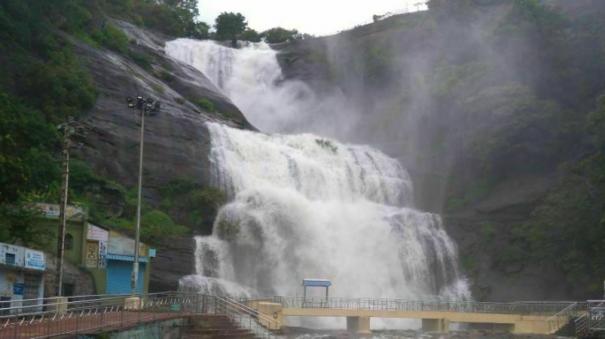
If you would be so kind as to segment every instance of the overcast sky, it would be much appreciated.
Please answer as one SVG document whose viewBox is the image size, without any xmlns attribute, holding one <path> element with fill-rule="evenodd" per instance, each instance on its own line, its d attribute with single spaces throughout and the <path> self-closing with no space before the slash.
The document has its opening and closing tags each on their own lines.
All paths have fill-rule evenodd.
<svg viewBox="0 0 605 339">
<path fill-rule="evenodd" d="M 212 26 L 217 15 L 224 11 L 231 12 L 241 12 L 247 19 L 250 27 L 258 31 L 262 31 L 274 27 L 279 26 L 290 29 L 296 28 L 301 32 L 317 35 L 325 35 L 348 29 L 360 24 L 371 22 L 373 14 L 383 14 L 387 12 L 396 12 L 415 11 L 425 0 L 199 0 L 199 7 L 202 21 L 207 22 Z M 419 7 L 423 9 L 427 7 L 423 6 Z"/>
</svg>

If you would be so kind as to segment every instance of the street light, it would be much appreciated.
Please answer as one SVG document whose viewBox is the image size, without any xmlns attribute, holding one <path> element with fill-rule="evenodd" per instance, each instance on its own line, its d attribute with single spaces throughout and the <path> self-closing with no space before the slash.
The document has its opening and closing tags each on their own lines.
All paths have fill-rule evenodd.
<svg viewBox="0 0 605 339">
<path fill-rule="evenodd" d="M 139 111 L 141 122 L 140 136 L 139 159 L 138 188 L 138 192 L 136 221 L 135 242 L 133 270 L 131 277 L 131 285 L 132 295 L 136 295 L 137 281 L 138 283 L 139 261 L 140 226 L 141 215 L 143 163 L 144 145 L 144 141 L 145 115 L 155 116 L 160 110 L 160 102 L 150 98 L 145 99 L 141 96 L 137 96 L 136 98 L 127 97 L 128 108 L 140 110 Z"/>
<path fill-rule="evenodd" d="M 65 247 L 66 225 L 67 219 L 66 212 L 68 201 L 69 179 L 69 172 L 70 150 L 72 146 L 72 136 L 77 135 L 83 136 L 83 126 L 72 117 L 68 117 L 67 121 L 57 126 L 58 130 L 63 132 L 63 140 L 62 151 L 63 157 L 62 166 L 63 170 L 62 175 L 62 184 L 60 204 L 59 225 L 59 234 L 57 248 L 58 261 L 57 264 L 57 283 L 56 296 L 61 297 L 63 292 L 62 289 L 63 281 L 64 259 Z"/>
</svg>

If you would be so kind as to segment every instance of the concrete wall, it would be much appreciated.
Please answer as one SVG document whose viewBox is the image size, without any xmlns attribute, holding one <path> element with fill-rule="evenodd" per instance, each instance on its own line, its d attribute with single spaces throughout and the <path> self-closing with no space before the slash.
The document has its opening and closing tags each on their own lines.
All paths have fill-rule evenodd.
<svg viewBox="0 0 605 339">
<path fill-rule="evenodd" d="M 74 293 L 95 294 L 103 294 L 107 292 L 107 281 L 106 258 L 101 259 L 97 265 L 91 265 L 88 251 L 95 246 L 104 247 L 103 255 L 111 254 L 133 255 L 134 239 L 118 232 L 106 230 L 108 238 L 99 239 L 104 228 L 87 223 L 85 213 L 70 206 L 72 210 L 68 215 L 74 215 L 67 223 L 67 234 L 72 235 L 72 247 L 65 250 L 65 258 L 67 263 L 71 264 L 71 268 L 64 277 L 65 284 L 73 284 L 75 289 Z M 45 226 L 49 233 L 49 239 L 53 239 L 57 239 L 59 220 L 55 209 L 59 207 L 51 204 L 42 204 L 45 208 L 45 217 L 38 220 L 39 224 Z M 143 288 L 145 292 L 149 289 L 151 262 L 151 258 L 146 265 Z M 56 280 L 54 276 L 57 273 L 47 274 L 48 286 L 46 290 L 54 295 Z M 57 256 L 56 240 L 44 244 L 43 250 Z M 140 243 L 140 256 L 148 256 L 149 248 L 146 244 Z M 99 258 L 103 257 L 100 252 Z M 91 232 L 91 228 L 96 229 Z"/>
<path fill-rule="evenodd" d="M 28 299 L 38 299 L 44 297 L 44 272 L 46 269 L 46 257 L 43 252 L 38 251 L 16 245 L 0 243 L 0 296 L 3 301 L 11 301 L 10 307 L 22 306 L 21 300 Z M 10 306 L 3 303 L 3 307 Z M 36 302 L 33 304 L 40 304 L 40 302 Z M 28 305 L 32 305 L 31 301 Z"/>
</svg>

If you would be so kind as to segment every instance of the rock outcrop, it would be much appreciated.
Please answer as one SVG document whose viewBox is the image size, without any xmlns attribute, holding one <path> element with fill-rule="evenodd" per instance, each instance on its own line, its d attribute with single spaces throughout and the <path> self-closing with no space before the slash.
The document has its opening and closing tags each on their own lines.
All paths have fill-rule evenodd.
<svg viewBox="0 0 605 339">
<path fill-rule="evenodd" d="M 539 44 L 546 40 L 531 31 L 541 24 L 530 20 L 525 24 L 515 19 L 524 8 L 515 8 L 512 1 L 445 1 L 453 7 L 441 12 L 436 7 L 430 11 L 398 15 L 331 36 L 304 40 L 276 46 L 280 51 L 279 60 L 286 78 L 305 81 L 320 95 L 337 91 L 344 93 L 358 110 L 348 112 L 355 124 L 351 134 L 337 135 L 340 139 L 370 144 L 401 160 L 413 178 L 417 203 L 421 209 L 438 212 L 444 216 L 449 234 L 459 243 L 462 265 L 472 281 L 474 298 L 485 300 L 588 298 L 586 286 L 565 280 L 565 274 L 555 262 L 533 263 L 515 251 L 529 235 L 513 231 L 530 219 L 532 214 L 553 188 L 562 173 L 561 165 L 587 154 L 580 141 L 565 142 L 553 132 L 559 128 L 554 117 L 564 116 L 557 110 L 578 108 L 566 106 L 571 97 L 580 102 L 593 102 L 594 98 L 581 96 L 571 81 L 558 80 L 564 69 L 573 69 L 579 79 L 584 50 L 592 49 L 592 44 L 572 39 L 590 33 L 583 28 L 598 24 L 596 19 L 588 23 L 586 13 L 604 12 L 605 8 L 599 1 L 546 1 L 544 6 L 555 6 L 568 21 L 572 51 L 554 41 L 547 49 Z M 583 112 L 577 110 L 574 120 L 581 121 Z M 564 62 L 558 53 L 565 54 Z"/>
<path fill-rule="evenodd" d="M 201 184 L 208 184 L 208 168 L 209 136 L 204 122 L 215 121 L 241 128 L 252 128 L 236 106 L 215 87 L 205 76 L 195 69 L 167 57 L 162 47 L 168 38 L 139 28 L 127 22 L 112 20 L 112 24 L 118 27 L 127 34 L 130 40 L 130 55 L 123 55 L 109 50 L 96 48 L 72 39 L 77 54 L 93 76 L 98 96 L 93 109 L 84 116 L 82 123 L 85 127 L 85 136 L 82 147 L 75 150 L 76 156 L 88 162 L 98 174 L 116 181 L 127 187 L 135 187 L 137 178 L 140 126 L 138 112 L 128 108 L 126 98 L 140 95 L 161 101 L 161 112 L 145 119 L 144 192 L 144 199 L 153 206 L 159 204 L 158 188 L 176 178 L 186 178 Z M 159 247 L 151 282 L 151 290 L 175 289 L 179 277 L 193 273 L 193 239 L 180 239 Z M 200 99 L 206 99 L 213 103 L 216 112 L 209 112 L 194 103 Z"/>
</svg>

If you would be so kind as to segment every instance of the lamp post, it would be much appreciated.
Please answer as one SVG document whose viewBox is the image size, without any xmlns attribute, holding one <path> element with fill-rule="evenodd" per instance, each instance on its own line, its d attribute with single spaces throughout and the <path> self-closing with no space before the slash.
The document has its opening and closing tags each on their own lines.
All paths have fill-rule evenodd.
<svg viewBox="0 0 605 339">
<path fill-rule="evenodd" d="M 160 102 L 150 98 L 145 99 L 141 95 L 134 98 L 128 97 L 127 99 L 128 107 L 139 111 L 141 122 L 139 146 L 139 161 L 138 184 L 138 191 L 135 234 L 135 242 L 133 268 L 131 276 L 131 287 L 132 295 L 136 294 L 138 280 L 139 264 L 140 223 L 141 219 L 142 189 L 143 164 L 144 144 L 145 115 L 149 114 L 151 116 L 157 114 L 160 109 Z"/>
<path fill-rule="evenodd" d="M 67 218 L 66 213 L 68 201 L 69 179 L 69 172 L 70 150 L 72 143 L 71 137 L 81 131 L 78 130 L 83 127 L 72 117 L 68 117 L 68 121 L 57 126 L 58 129 L 63 132 L 63 138 L 62 153 L 63 157 L 62 164 L 62 182 L 59 219 L 59 234 L 57 246 L 57 253 L 58 257 L 57 268 L 57 279 L 56 296 L 61 297 L 63 292 L 62 288 L 63 282 L 63 272 L 65 247 L 66 225 Z"/>
</svg>

